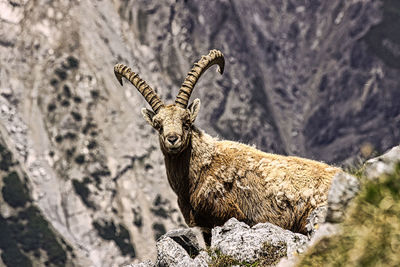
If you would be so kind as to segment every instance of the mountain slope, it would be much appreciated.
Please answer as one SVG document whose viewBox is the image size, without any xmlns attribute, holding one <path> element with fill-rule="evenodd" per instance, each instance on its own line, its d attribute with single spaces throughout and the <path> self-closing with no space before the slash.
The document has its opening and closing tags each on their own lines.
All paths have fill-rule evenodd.
<svg viewBox="0 0 400 267">
<path fill-rule="evenodd" d="M 127 83 L 122 88 L 113 76 L 113 65 L 119 62 L 129 65 L 159 93 L 165 101 L 173 101 L 180 85 L 193 63 L 212 48 L 220 49 L 225 54 L 226 70 L 222 76 L 210 69 L 197 84 L 192 97 L 203 101 L 197 124 L 212 135 L 254 144 L 264 151 L 303 156 L 338 164 L 355 157 L 363 144 L 371 144 L 376 151 L 383 151 L 397 143 L 400 137 L 399 78 L 399 41 L 395 35 L 397 24 L 389 22 L 400 17 L 396 1 L 385 1 L 383 8 L 379 1 L 231 1 L 196 2 L 192 1 L 52 1 L 4 1 L 0 2 L 0 102 L 1 106 L 0 129 L 4 142 L 27 176 L 26 185 L 34 203 L 54 229 L 79 256 L 70 264 L 103 266 L 131 263 L 133 259 L 155 258 L 155 240 L 167 230 L 184 224 L 176 203 L 175 197 L 168 184 L 156 134 L 141 117 L 140 108 L 147 105 L 135 88 Z M 2 200 L 1 216 L 8 218 L 3 212 L 9 205 Z"/>
</svg>

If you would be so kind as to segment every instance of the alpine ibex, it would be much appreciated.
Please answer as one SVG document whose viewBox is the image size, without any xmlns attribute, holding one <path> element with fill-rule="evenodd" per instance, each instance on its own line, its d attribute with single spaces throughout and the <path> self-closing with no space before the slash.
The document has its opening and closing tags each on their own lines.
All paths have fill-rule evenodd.
<svg viewBox="0 0 400 267">
<path fill-rule="evenodd" d="M 219 71 L 222 75 L 224 68 L 224 56 L 219 50 L 211 50 L 207 56 L 203 56 L 193 67 L 185 79 L 175 100 L 175 104 L 165 105 L 150 86 L 128 67 L 122 64 L 117 64 L 114 69 L 115 74 L 121 85 L 123 76 L 136 87 L 150 105 L 154 111 L 143 108 L 142 113 L 146 121 L 158 131 L 161 150 L 164 156 L 168 180 L 170 185 L 178 197 L 178 204 L 188 226 L 200 226 L 208 244 L 210 229 L 222 224 L 232 217 L 251 225 L 262 222 L 269 222 L 295 232 L 306 233 L 306 220 L 311 211 L 317 207 L 326 204 L 327 194 L 332 178 L 340 169 L 323 163 L 302 158 L 265 153 L 247 145 L 230 141 L 221 141 L 208 135 L 196 127 L 194 123 L 200 108 L 200 99 L 195 99 L 188 107 L 188 102 L 195 84 L 206 69 L 215 64 L 219 65 Z"/>
</svg>

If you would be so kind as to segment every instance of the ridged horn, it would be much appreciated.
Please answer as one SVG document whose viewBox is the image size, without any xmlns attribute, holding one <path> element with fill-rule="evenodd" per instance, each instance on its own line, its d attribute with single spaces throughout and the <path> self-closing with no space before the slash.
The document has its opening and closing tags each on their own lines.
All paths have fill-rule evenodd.
<svg viewBox="0 0 400 267">
<path fill-rule="evenodd" d="M 156 114 L 164 104 L 159 97 L 154 91 L 145 81 L 140 78 L 138 74 L 134 72 L 127 66 L 123 64 L 116 64 L 114 67 L 114 73 L 117 79 L 121 85 L 123 85 L 122 80 L 123 76 L 125 78 L 133 84 L 144 97 L 151 107 Z"/>
<path fill-rule="evenodd" d="M 175 101 L 175 104 L 183 108 L 187 108 L 188 103 L 193 89 L 197 81 L 204 72 L 210 67 L 215 64 L 218 64 L 220 74 L 223 74 L 224 68 L 224 57 L 222 53 L 218 50 L 211 50 L 208 55 L 202 56 L 200 60 L 196 62 L 191 70 L 187 75 L 180 89 Z"/>
</svg>

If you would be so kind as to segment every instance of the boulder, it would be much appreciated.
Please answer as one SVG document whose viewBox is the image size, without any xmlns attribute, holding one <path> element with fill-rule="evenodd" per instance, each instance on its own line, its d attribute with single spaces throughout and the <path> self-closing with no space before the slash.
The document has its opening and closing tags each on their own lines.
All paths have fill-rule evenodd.
<svg viewBox="0 0 400 267">
<path fill-rule="evenodd" d="M 337 223 L 342 221 L 347 207 L 352 199 L 356 196 L 360 189 L 360 184 L 359 180 L 355 177 L 349 174 L 344 172 L 339 172 L 333 179 L 332 184 L 328 194 L 328 202 L 326 220 L 328 222 Z"/>
<path fill-rule="evenodd" d="M 197 256 L 200 252 L 200 247 L 196 235 L 192 229 L 189 228 L 183 229 L 172 230 L 164 235 L 170 238 L 177 243 L 191 256 Z"/>
<path fill-rule="evenodd" d="M 212 231 L 211 248 L 206 251 L 201 249 L 194 230 L 188 229 L 179 229 L 168 232 L 157 241 L 157 260 L 155 264 L 149 261 L 126 266 L 133 267 L 170 266 L 209 266 L 209 264 L 221 263 L 221 257 L 232 266 L 257 263 L 261 266 L 270 265 L 275 265 L 280 267 L 295 266 L 298 262 L 297 254 L 301 254 L 316 244 L 323 238 L 333 236 L 341 233 L 340 223 L 344 220 L 345 213 L 352 200 L 356 197 L 361 188 L 359 179 L 343 171 L 334 177 L 328 195 L 328 201 L 327 206 L 319 207 L 312 212 L 307 220 L 308 237 L 279 227 L 270 223 L 261 223 L 251 227 L 233 217 L 222 226 L 215 227 Z M 400 161 L 400 145 L 390 150 L 382 156 L 369 160 L 366 164 L 365 173 L 368 179 L 375 179 L 381 174 L 391 172 L 396 162 Z"/>
<path fill-rule="evenodd" d="M 368 179 L 375 179 L 381 175 L 383 174 L 392 172 L 394 167 L 396 163 L 400 162 L 400 146 L 396 146 L 389 150 L 387 152 L 380 156 L 369 160 L 365 163 L 365 174 Z"/>
<path fill-rule="evenodd" d="M 239 222 L 237 219 L 233 218 L 226 222 L 222 227 L 215 227 L 212 231 L 211 249 L 220 252 L 224 255 L 227 255 L 240 262 L 253 263 L 262 260 L 267 260 L 269 264 L 275 262 L 285 256 L 290 258 L 296 253 L 302 252 L 308 240 L 306 236 L 283 229 L 270 223 L 261 223 L 251 227 L 242 222 Z"/>
<path fill-rule="evenodd" d="M 207 267 L 210 259 L 206 251 L 200 251 L 198 241 L 194 232 L 190 229 L 179 229 L 170 231 L 161 237 L 158 241 L 156 246 L 157 248 L 157 256 L 156 265 L 161 267 L 166 266 L 194 266 L 192 267 L 202 266 Z"/>
</svg>

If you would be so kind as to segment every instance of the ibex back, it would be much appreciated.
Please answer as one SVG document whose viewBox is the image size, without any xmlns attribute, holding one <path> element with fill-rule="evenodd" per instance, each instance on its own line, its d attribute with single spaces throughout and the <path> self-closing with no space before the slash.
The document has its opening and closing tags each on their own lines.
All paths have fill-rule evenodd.
<svg viewBox="0 0 400 267">
<path fill-rule="evenodd" d="M 306 233 L 306 219 L 312 210 L 326 203 L 328 190 L 334 175 L 341 170 L 323 163 L 302 158 L 266 153 L 241 143 L 229 141 L 219 141 L 195 127 L 194 123 L 200 108 L 200 100 L 196 99 L 188 106 L 189 98 L 196 83 L 204 71 L 214 64 L 218 64 L 220 74 L 224 69 L 224 57 L 219 50 L 211 50 L 207 56 L 203 56 L 193 67 L 182 84 L 174 104 L 165 105 L 151 87 L 127 66 L 118 63 L 113 71 L 122 86 L 122 77 L 128 79 L 141 93 L 154 110 L 141 109 L 145 120 L 158 131 L 161 150 L 164 156 L 169 184 L 177 195 L 180 209 L 188 225 L 201 227 L 208 244 L 210 229 L 222 224 L 232 217 L 251 225 L 262 222 L 270 222 L 286 229 L 301 233 Z"/>
</svg>

